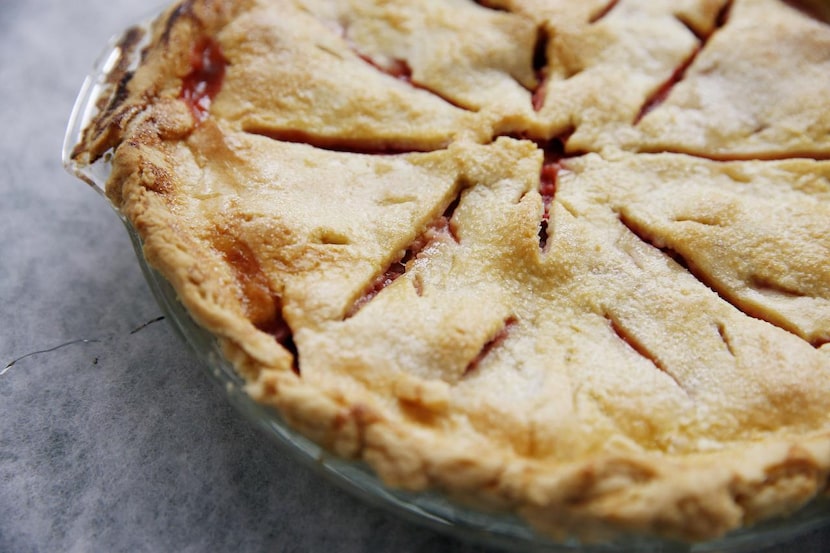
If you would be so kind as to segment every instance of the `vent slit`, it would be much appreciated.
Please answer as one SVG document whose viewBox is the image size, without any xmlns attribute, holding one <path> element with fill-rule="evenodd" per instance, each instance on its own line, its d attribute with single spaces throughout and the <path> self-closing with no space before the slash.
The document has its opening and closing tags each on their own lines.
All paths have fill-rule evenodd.
<svg viewBox="0 0 830 553">
<path fill-rule="evenodd" d="M 408 85 L 414 89 L 422 90 L 434 96 L 458 109 L 470 112 L 476 112 L 476 109 L 464 105 L 431 87 L 424 84 L 413 79 L 413 72 L 411 67 L 406 60 L 397 58 L 390 58 L 381 63 L 370 56 L 360 51 L 354 43 L 346 36 L 346 41 L 356 56 L 374 69 Z"/>
<path fill-rule="evenodd" d="M 533 68 L 536 74 L 537 84 L 535 90 L 531 91 L 531 100 L 534 111 L 540 111 L 544 105 L 546 92 L 548 81 L 548 62 L 547 51 L 550 40 L 550 36 L 547 30 L 543 27 L 539 27 L 537 31 L 537 35 L 533 58 Z"/>
<path fill-rule="evenodd" d="M 544 151 L 544 159 L 540 174 L 539 192 L 542 200 L 543 209 L 538 232 L 540 248 L 543 252 L 547 251 L 549 239 L 550 212 L 557 188 L 559 174 L 564 168 L 565 151 L 564 139 L 555 139 L 548 143 Z"/>
<path fill-rule="evenodd" d="M 478 354 L 467 366 L 463 374 L 465 376 L 476 370 L 487 356 L 495 349 L 504 343 L 508 337 L 512 329 L 518 322 L 516 318 L 511 316 L 505 320 L 501 329 L 491 338 L 485 343 Z"/>
<path fill-rule="evenodd" d="M 663 364 L 656 355 L 655 355 L 633 334 L 615 317 L 609 313 L 605 313 L 605 318 L 608 322 L 611 329 L 617 337 L 636 353 L 651 363 L 656 369 L 670 377 L 681 390 L 688 394 L 682 384 Z"/>
<path fill-rule="evenodd" d="M 623 213 L 618 213 L 619 220 L 628 230 L 642 241 L 658 250 L 675 261 L 686 270 L 704 286 L 713 292 L 724 301 L 728 303 L 749 317 L 765 321 L 809 343 L 816 348 L 820 347 L 821 343 L 809 340 L 799 334 L 797 328 L 784 319 L 776 316 L 771 316 L 764 309 L 759 308 L 749 301 L 745 301 L 737 297 L 732 297 L 728 289 L 704 273 L 678 251 L 668 246 L 659 244 L 649 236 L 649 232 L 641 228 L 637 222 L 630 219 Z M 785 288 L 780 285 L 758 277 L 752 277 L 750 284 L 757 292 L 764 292 L 791 297 L 801 297 L 802 293 Z"/>
<path fill-rule="evenodd" d="M 697 57 L 703 46 L 699 46 L 695 50 L 681 65 L 676 68 L 670 78 L 661 85 L 646 101 L 643 105 L 634 121 L 635 126 L 649 113 L 664 103 L 672 91 L 683 79 L 687 70 Z"/>
<path fill-rule="evenodd" d="M 398 58 L 386 57 L 380 61 L 362 51 L 356 43 L 350 38 L 348 25 L 341 21 L 334 21 L 326 19 L 318 19 L 319 22 L 334 34 L 343 40 L 349 49 L 355 56 L 374 69 L 406 84 L 413 88 L 422 90 L 461 110 L 475 112 L 479 110 L 465 106 L 436 90 L 412 79 L 412 69 L 407 60 Z M 328 52 L 340 57 L 336 52 Z"/>
<path fill-rule="evenodd" d="M 711 38 L 720 29 L 727 23 L 732 5 L 732 1 L 728 1 L 717 15 L 715 28 L 706 36 L 699 36 L 687 23 L 680 20 L 694 35 L 698 37 L 700 43 L 697 47 L 674 71 L 671 76 L 648 97 L 641 108 L 633 123 L 635 125 L 639 124 L 642 119 L 649 113 L 661 105 L 666 101 L 673 90 L 685 77 L 688 70 L 706 46 Z"/>
<path fill-rule="evenodd" d="M 443 236 L 449 236 L 454 242 L 459 243 L 451 220 L 460 201 L 460 192 L 448 205 L 439 217 L 432 222 L 421 235 L 416 238 L 404 251 L 398 259 L 393 262 L 369 285 L 346 313 L 344 321 L 355 315 L 384 289 L 389 286 L 401 276 L 405 274 L 414 262 L 422 256 L 431 245 Z M 412 281 L 416 292 L 419 296 L 423 294 L 423 280 L 417 277 Z"/>
<path fill-rule="evenodd" d="M 347 312 L 344 320 L 351 318 L 357 314 L 360 310 L 380 293 L 384 289 L 390 285 L 398 278 L 406 272 L 406 264 L 411 255 L 411 250 L 408 249 L 401 258 L 392 263 L 383 273 L 374 280 L 371 284 L 355 302 Z"/>
<path fill-rule="evenodd" d="M 725 345 L 728 351 L 732 357 L 737 357 L 728 334 L 724 323 L 718 321 L 717 326 L 717 330 L 721 339 Z"/>
<path fill-rule="evenodd" d="M 483 8 L 501 12 L 510 12 L 505 6 L 501 5 L 498 0 L 473 0 L 475 4 L 479 5 Z"/>
<path fill-rule="evenodd" d="M 352 137 L 345 137 L 317 135 L 298 129 L 276 129 L 253 125 L 244 125 L 243 132 L 281 142 L 304 144 L 320 149 L 335 152 L 387 156 L 436 151 L 446 149 L 447 143 L 438 144 L 434 147 L 404 143 L 393 139 L 359 139 Z"/>
<path fill-rule="evenodd" d="M 605 17 L 615 8 L 619 1 L 620 0 L 610 0 L 604 8 L 591 17 L 589 21 L 590 24 L 594 24 L 596 23 Z"/>
</svg>

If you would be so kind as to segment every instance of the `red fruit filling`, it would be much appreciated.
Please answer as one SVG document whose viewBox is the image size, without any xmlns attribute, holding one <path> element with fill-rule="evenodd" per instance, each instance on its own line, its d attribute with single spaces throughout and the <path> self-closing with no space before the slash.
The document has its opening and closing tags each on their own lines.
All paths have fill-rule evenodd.
<svg viewBox="0 0 830 553">
<path fill-rule="evenodd" d="M 197 122 L 202 122 L 207 118 L 212 101 L 221 89 L 228 61 L 223 56 L 220 45 L 214 39 L 204 38 L 195 45 L 191 53 L 191 71 L 183 78 L 180 98 L 185 101 Z"/>
<path fill-rule="evenodd" d="M 355 53 L 364 61 L 380 71 L 395 78 L 412 85 L 413 83 L 411 78 L 412 72 L 411 68 L 405 60 L 397 59 L 391 59 L 382 64 L 369 56 L 361 53 L 355 49 Z"/>
<path fill-rule="evenodd" d="M 363 138 L 356 136 L 341 137 L 313 134 L 297 129 L 283 129 L 269 128 L 252 125 L 244 125 L 243 130 L 248 133 L 283 142 L 306 144 L 316 148 L 336 152 L 373 155 L 395 155 L 416 152 L 432 151 L 445 148 L 446 144 L 440 144 L 432 148 L 400 144 L 396 144 L 394 140 L 389 140 L 381 138 Z"/>
<path fill-rule="evenodd" d="M 544 160 L 540 175 L 540 179 L 539 192 L 542 198 L 543 206 L 543 212 L 540 224 L 539 237 L 540 248 L 544 251 L 547 247 L 548 237 L 548 230 L 550 215 L 550 209 L 556 190 L 559 173 L 564 168 L 564 160 L 566 156 L 564 152 L 564 142 L 560 139 L 555 139 L 546 147 Z"/>
<path fill-rule="evenodd" d="M 547 48 L 550 37 L 544 28 L 539 28 L 533 58 L 533 66 L 536 76 L 538 84 L 535 90 L 532 91 L 531 99 L 533 110 L 538 111 L 542 108 L 544 103 L 547 84 L 547 67 L 548 63 L 547 54 Z"/>
<path fill-rule="evenodd" d="M 258 330 L 274 336 L 275 340 L 294 356 L 294 370 L 299 373 L 298 364 L 298 351 L 293 339 L 293 332 L 282 316 L 282 299 L 274 293 L 254 253 L 246 243 L 218 230 L 213 241 L 214 246 L 233 269 L 235 277 L 240 287 L 244 309 L 247 315 Z"/>
</svg>

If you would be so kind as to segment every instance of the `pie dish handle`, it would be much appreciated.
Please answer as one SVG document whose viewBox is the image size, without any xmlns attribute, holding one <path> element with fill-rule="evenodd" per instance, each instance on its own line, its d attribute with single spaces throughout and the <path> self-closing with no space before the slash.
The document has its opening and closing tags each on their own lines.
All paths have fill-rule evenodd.
<svg viewBox="0 0 830 553">
<path fill-rule="evenodd" d="M 148 17 L 141 22 L 112 37 L 98 57 L 89 73 L 84 80 L 71 112 L 64 138 L 61 156 L 63 166 L 71 174 L 87 183 L 97 192 L 106 198 L 105 186 L 111 172 L 111 152 L 107 152 L 94 162 L 88 163 L 75 157 L 76 148 L 83 143 L 85 128 L 108 102 L 122 76 L 136 68 L 141 58 L 140 54 L 148 40 L 150 23 L 152 19 Z"/>
</svg>

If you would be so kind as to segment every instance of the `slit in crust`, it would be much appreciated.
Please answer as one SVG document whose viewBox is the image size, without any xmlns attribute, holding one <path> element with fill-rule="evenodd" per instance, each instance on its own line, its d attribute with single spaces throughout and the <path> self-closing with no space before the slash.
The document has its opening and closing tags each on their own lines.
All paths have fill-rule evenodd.
<svg viewBox="0 0 830 553">
<path fill-rule="evenodd" d="M 607 4 L 603 9 L 592 16 L 589 20 L 589 24 L 594 24 L 598 22 L 605 17 L 616 7 L 620 0 L 610 0 Z"/>
<path fill-rule="evenodd" d="M 697 58 L 713 35 L 721 28 L 726 25 L 732 5 L 732 0 L 726 3 L 718 14 L 716 21 L 715 28 L 707 35 L 702 37 L 692 28 L 682 20 L 680 20 L 688 30 L 697 36 L 700 41 L 699 45 L 683 63 L 675 69 L 670 78 L 666 81 L 652 93 L 644 103 L 635 119 L 633 123 L 635 126 L 649 113 L 660 106 L 668 98 L 672 91 L 684 78 L 687 71 Z"/>
<path fill-rule="evenodd" d="M 460 194 L 453 199 L 442 214 L 428 226 L 426 230 L 414 240 L 397 260 L 393 262 L 366 288 L 363 293 L 353 304 L 346 313 L 344 320 L 354 317 L 361 309 L 392 283 L 407 272 L 408 268 L 414 260 L 418 259 L 422 252 L 428 249 L 430 245 L 442 235 L 448 235 L 454 242 L 458 243 L 458 238 L 452 220 L 455 211 L 460 201 Z M 423 291 L 421 280 L 417 278 L 412 282 L 417 294 L 421 295 Z"/>
<path fill-rule="evenodd" d="M 505 342 L 514 326 L 518 324 L 518 318 L 511 316 L 505 320 L 501 329 L 491 338 L 485 343 L 481 350 L 474 359 L 470 361 L 463 374 L 464 377 L 475 371 L 488 356 L 497 348 Z"/>
</svg>

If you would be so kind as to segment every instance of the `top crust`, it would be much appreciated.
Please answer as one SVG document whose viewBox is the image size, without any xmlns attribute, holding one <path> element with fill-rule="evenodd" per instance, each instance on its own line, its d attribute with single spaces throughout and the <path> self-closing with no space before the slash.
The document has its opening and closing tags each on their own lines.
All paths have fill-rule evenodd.
<svg viewBox="0 0 830 553">
<path fill-rule="evenodd" d="M 631 532 L 700 541 L 798 508 L 826 489 L 830 463 L 830 153 L 829 28 L 814 12 L 779 0 L 611 2 L 412 0 L 192 0 L 173 7 L 158 18 L 138 69 L 124 78 L 74 153 L 86 163 L 113 152 L 108 195 L 142 235 L 147 259 L 169 279 L 195 320 L 216 335 L 255 399 L 277 408 L 289 423 L 340 455 L 363 459 L 389 484 L 419 491 L 431 486 L 472 504 L 516 511 L 545 534 L 597 540 Z"/>
</svg>

